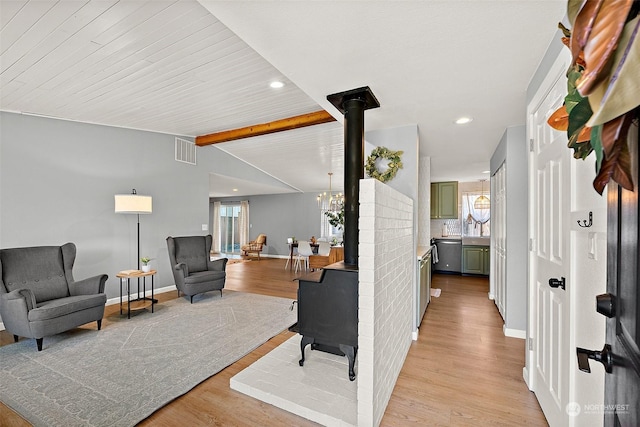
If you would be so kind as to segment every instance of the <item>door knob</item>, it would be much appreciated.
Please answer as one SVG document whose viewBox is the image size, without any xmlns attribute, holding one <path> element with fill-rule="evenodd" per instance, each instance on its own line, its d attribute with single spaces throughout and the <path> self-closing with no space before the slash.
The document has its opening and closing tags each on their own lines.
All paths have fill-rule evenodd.
<svg viewBox="0 0 640 427">
<path fill-rule="evenodd" d="M 606 372 L 611 374 L 614 363 L 614 356 L 611 350 L 611 346 L 609 344 L 605 344 L 602 351 L 597 351 L 580 348 L 576 348 L 579 369 L 584 372 L 590 373 L 589 359 L 597 361 L 603 364 Z"/>
<path fill-rule="evenodd" d="M 613 318 L 616 314 L 615 305 L 615 296 L 609 293 L 598 295 L 596 297 L 597 302 L 596 303 L 597 312 L 609 318 Z"/>
<path fill-rule="evenodd" d="M 563 277 L 559 278 L 561 279 L 554 278 L 550 278 L 548 283 L 550 287 L 557 288 L 559 287 L 565 290 L 565 278 Z"/>
</svg>

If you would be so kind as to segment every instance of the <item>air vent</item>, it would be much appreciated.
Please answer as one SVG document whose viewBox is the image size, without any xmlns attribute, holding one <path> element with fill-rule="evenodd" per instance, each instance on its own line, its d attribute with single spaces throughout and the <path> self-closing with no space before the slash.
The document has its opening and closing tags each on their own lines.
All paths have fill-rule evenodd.
<svg viewBox="0 0 640 427">
<path fill-rule="evenodd" d="M 190 141 L 175 137 L 175 160 L 178 161 L 195 165 L 196 163 L 196 147 L 195 143 Z"/>
</svg>

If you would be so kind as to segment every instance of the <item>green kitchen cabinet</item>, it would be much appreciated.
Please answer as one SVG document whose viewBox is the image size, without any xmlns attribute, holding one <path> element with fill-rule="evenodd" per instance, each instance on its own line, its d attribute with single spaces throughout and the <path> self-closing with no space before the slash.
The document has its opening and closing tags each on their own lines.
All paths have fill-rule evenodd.
<svg viewBox="0 0 640 427">
<path fill-rule="evenodd" d="M 439 182 L 431 183 L 431 219 L 458 219 L 458 181 L 450 181 L 448 182 Z"/>
<path fill-rule="evenodd" d="M 490 252 L 488 246 L 465 245 L 462 249 L 462 273 L 466 274 L 489 275 L 490 263 Z"/>
</svg>

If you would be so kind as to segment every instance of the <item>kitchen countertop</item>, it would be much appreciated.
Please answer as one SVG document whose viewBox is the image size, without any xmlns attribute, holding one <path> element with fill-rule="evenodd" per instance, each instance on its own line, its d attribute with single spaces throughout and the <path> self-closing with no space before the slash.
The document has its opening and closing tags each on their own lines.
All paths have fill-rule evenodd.
<svg viewBox="0 0 640 427">
<path fill-rule="evenodd" d="M 490 237 L 488 236 L 484 236 L 482 237 L 463 237 L 462 240 L 462 244 L 465 245 L 488 246 L 490 246 Z"/>
<path fill-rule="evenodd" d="M 417 249 L 417 259 L 420 260 L 430 252 L 432 248 L 430 247 L 432 246 L 418 246 Z"/>
</svg>

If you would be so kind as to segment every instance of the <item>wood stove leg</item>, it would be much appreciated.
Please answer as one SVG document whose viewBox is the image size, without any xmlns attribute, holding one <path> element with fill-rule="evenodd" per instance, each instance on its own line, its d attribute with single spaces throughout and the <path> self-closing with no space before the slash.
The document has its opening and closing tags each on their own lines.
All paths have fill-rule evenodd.
<svg viewBox="0 0 640 427">
<path fill-rule="evenodd" d="M 348 359 L 349 365 L 349 377 L 350 381 L 355 381 L 356 375 L 354 370 L 355 364 L 355 359 L 357 352 L 357 347 L 340 344 L 339 347 L 341 351 L 345 354 Z"/>
<path fill-rule="evenodd" d="M 304 365 L 305 357 L 304 353 L 305 349 L 305 347 L 309 344 L 313 344 L 314 342 L 314 338 L 305 336 L 303 336 L 301 342 L 301 351 L 302 357 L 299 361 L 299 365 L 302 366 Z"/>
</svg>

